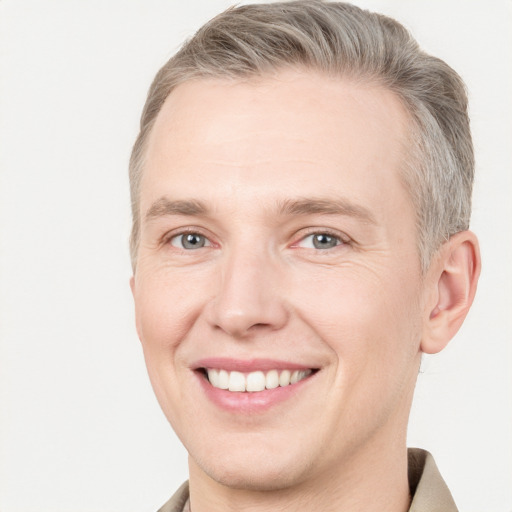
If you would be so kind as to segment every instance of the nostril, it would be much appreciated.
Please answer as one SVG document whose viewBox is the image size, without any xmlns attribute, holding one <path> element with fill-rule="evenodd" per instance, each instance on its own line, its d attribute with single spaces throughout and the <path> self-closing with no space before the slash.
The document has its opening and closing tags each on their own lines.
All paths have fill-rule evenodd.
<svg viewBox="0 0 512 512">
<path fill-rule="evenodd" d="M 270 324 L 264 323 L 256 323 L 249 328 L 249 329 L 256 330 L 258 330 L 262 328 L 266 328 L 270 326 Z"/>
</svg>

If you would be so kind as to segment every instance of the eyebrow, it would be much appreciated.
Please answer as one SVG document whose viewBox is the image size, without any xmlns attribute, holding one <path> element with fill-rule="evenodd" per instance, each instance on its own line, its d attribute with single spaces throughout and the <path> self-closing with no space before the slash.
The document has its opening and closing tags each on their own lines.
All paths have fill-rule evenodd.
<svg viewBox="0 0 512 512">
<path fill-rule="evenodd" d="M 195 216 L 208 214 L 208 209 L 204 203 L 196 200 L 171 200 L 165 197 L 162 197 L 155 201 L 148 210 L 145 216 L 146 221 L 156 218 L 168 215 L 174 215 Z"/>
<path fill-rule="evenodd" d="M 354 203 L 342 197 L 334 198 L 302 198 L 281 200 L 277 201 L 275 208 L 277 215 L 286 216 L 315 215 L 340 215 L 353 217 L 363 222 L 371 224 L 376 224 L 376 220 L 373 214 L 366 207 Z M 166 197 L 161 197 L 152 204 L 145 216 L 146 221 L 169 215 L 198 216 L 207 216 L 211 210 L 201 201 L 192 199 L 182 200 L 172 200 Z"/>
<path fill-rule="evenodd" d="M 277 209 L 279 214 L 286 215 L 309 215 L 313 214 L 336 215 L 342 215 L 356 218 L 366 223 L 376 224 L 376 219 L 370 210 L 362 205 L 356 204 L 342 197 L 335 198 L 302 198 L 280 201 Z"/>
</svg>

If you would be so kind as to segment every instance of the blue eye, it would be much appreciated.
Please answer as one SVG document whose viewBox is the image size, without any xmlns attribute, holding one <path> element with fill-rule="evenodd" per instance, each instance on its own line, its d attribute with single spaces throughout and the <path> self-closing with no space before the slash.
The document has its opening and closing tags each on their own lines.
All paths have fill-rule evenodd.
<svg viewBox="0 0 512 512">
<path fill-rule="evenodd" d="M 185 233 L 172 237 L 170 240 L 171 245 L 178 248 L 188 250 L 194 250 L 199 249 L 205 247 L 211 246 L 210 241 L 204 236 L 200 234 L 196 233 Z"/>
<path fill-rule="evenodd" d="M 331 249 L 343 243 L 340 238 L 327 233 L 314 233 L 303 238 L 298 244 L 300 247 L 321 250 Z"/>
</svg>

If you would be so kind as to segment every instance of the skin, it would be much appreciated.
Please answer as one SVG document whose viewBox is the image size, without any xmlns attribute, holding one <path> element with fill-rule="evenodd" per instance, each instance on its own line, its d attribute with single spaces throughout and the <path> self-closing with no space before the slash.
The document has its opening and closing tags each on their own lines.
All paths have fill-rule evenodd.
<svg viewBox="0 0 512 512">
<path fill-rule="evenodd" d="M 399 176 L 410 121 L 400 101 L 385 88 L 289 69 L 272 76 L 241 82 L 208 79 L 184 83 L 173 91 L 160 112 L 149 141 L 141 192 L 141 237 L 136 271 L 131 282 L 136 311 L 136 320 L 150 378 L 161 407 L 189 453 L 191 504 L 194 512 L 225 510 L 407 510 L 410 501 L 407 480 L 406 427 L 422 351 L 434 353 L 442 349 L 460 326 L 474 296 L 479 269 L 478 245 L 472 232 L 459 233 L 441 248 L 426 275 L 420 271 L 414 208 Z M 192 364 L 204 357 L 269 358 L 296 363 L 320 370 L 292 397 L 258 414 L 223 411 L 207 399 Z M 165 201 L 201 201 L 206 211 L 175 211 Z M 181 244 L 183 231 L 201 234 L 206 246 L 187 250 Z M 329 233 L 337 245 L 317 250 L 312 243 L 313 233 Z M 343 211 L 325 211 L 325 205 L 341 205 Z M 287 209 L 282 206 L 300 200 L 302 207 Z"/>
</svg>

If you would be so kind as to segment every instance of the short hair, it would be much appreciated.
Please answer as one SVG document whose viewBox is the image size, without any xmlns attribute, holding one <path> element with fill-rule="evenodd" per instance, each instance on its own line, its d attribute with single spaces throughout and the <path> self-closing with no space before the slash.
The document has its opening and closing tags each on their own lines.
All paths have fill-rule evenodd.
<svg viewBox="0 0 512 512">
<path fill-rule="evenodd" d="M 394 19 L 344 3 L 332 3 L 319 0 L 299 0 L 295 1 L 232 7 L 206 23 L 158 72 L 150 88 L 141 119 L 139 134 L 134 145 L 130 161 L 130 183 L 133 224 L 130 244 L 132 264 L 135 269 L 140 234 L 139 188 L 144 165 L 146 144 L 155 121 L 166 99 L 176 86 L 187 81 L 204 78 L 246 79 L 270 74 L 289 67 L 316 71 L 328 75 L 366 81 L 380 85 L 395 93 L 407 110 L 411 123 L 407 154 L 401 170 L 401 178 L 416 210 L 417 240 L 422 270 L 426 270 L 438 248 L 455 233 L 468 229 L 471 210 L 471 197 L 474 172 L 474 157 L 467 108 L 467 96 L 464 83 L 458 74 L 442 60 L 425 53 L 407 30 Z"/>
</svg>

